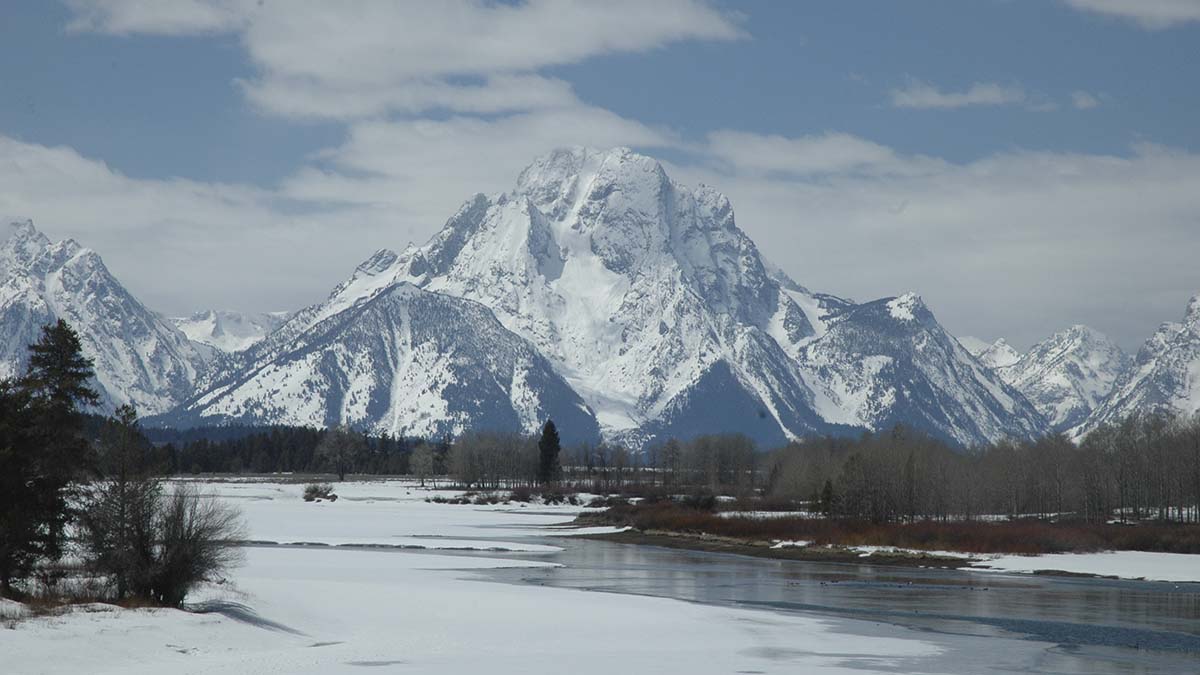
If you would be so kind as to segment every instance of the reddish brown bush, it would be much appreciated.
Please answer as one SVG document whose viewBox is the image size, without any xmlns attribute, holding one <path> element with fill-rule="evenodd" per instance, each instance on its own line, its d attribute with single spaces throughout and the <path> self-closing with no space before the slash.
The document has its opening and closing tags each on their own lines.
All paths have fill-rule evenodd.
<svg viewBox="0 0 1200 675">
<path fill-rule="evenodd" d="M 928 521 L 877 524 L 859 520 L 791 517 L 769 518 L 723 518 L 714 513 L 667 502 L 614 506 L 598 516 L 607 523 L 639 529 L 714 535 L 752 540 L 809 540 L 821 545 L 855 546 L 860 545 L 890 546 L 926 550 L 949 550 L 973 553 L 1003 553 L 1024 554 L 1110 550 L 1131 550 L 1200 553 L 1200 526 L 1179 524 L 1150 524 L 1127 525 L 1027 520 L 1000 522 L 967 521 L 945 522 Z"/>
</svg>

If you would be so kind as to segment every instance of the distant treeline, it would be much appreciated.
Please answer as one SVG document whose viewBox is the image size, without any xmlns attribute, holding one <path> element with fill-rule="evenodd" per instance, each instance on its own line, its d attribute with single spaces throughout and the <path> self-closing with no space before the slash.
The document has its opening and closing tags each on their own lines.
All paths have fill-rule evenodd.
<svg viewBox="0 0 1200 675">
<path fill-rule="evenodd" d="M 822 439 L 789 446 L 765 457 L 767 496 L 809 500 L 824 512 L 878 522 L 966 519 L 995 515 L 1083 520 L 1090 522 L 1149 519 L 1200 522 L 1200 417 L 1176 420 L 1152 416 L 1134 416 L 1117 425 L 1096 429 L 1077 446 L 1062 435 L 1021 442 L 1006 442 L 962 452 L 915 432 L 897 428 L 888 433 L 866 435 L 857 440 Z"/>
<path fill-rule="evenodd" d="M 994 444 L 965 451 L 903 426 L 853 438 L 815 438 L 763 453 L 742 435 L 707 435 L 684 441 L 669 439 L 635 452 L 615 444 L 587 444 L 562 449 L 554 481 L 564 486 L 601 492 L 661 491 L 718 493 L 766 498 L 836 515 L 881 522 L 968 519 L 997 515 L 1103 521 L 1110 519 L 1153 519 L 1200 522 L 1200 418 L 1181 420 L 1140 416 L 1094 431 L 1078 446 L 1062 436 Z M 318 473 L 443 475 L 466 487 L 489 490 L 544 484 L 537 436 L 478 432 L 465 434 L 454 441 L 356 434 L 335 456 L 321 445 L 330 431 L 290 426 L 243 426 L 185 430 L 144 429 L 162 473 Z"/>
<path fill-rule="evenodd" d="M 232 425 L 181 430 L 165 428 L 141 427 L 142 433 L 150 445 L 154 463 L 162 474 L 239 473 L 268 473 L 287 472 L 306 473 L 337 472 L 330 455 L 320 452 L 321 442 L 330 432 L 324 429 L 281 425 L 263 426 Z M 431 447 L 435 473 L 444 474 L 449 442 L 385 435 L 377 436 L 358 434 L 361 441 L 353 446 L 353 452 L 348 455 L 347 474 L 400 475 L 410 473 L 409 461 L 413 451 L 424 444 Z M 97 430 L 101 428 L 103 418 L 95 417 L 89 426 Z"/>
</svg>

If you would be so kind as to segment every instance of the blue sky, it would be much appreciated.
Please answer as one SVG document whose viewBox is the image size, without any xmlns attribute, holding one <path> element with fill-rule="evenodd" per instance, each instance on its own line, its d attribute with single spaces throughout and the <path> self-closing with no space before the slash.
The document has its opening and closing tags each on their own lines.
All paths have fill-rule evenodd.
<svg viewBox="0 0 1200 675">
<path fill-rule="evenodd" d="M 1004 335 L 1020 347 L 1073 323 L 1089 323 L 1134 349 L 1160 321 L 1176 318 L 1200 284 L 1190 253 L 1199 250 L 1200 113 L 1200 3 L 1192 0 L 1023 0 L 838 2 L 636 3 L 601 17 L 577 3 L 332 5 L 225 0 L 152 3 L 82 0 L 62 4 L 16 0 L 5 4 L 0 32 L 0 216 L 29 217 L 53 238 L 71 236 L 100 251 L 114 271 L 148 304 L 172 314 L 210 307 L 250 310 L 293 309 L 317 300 L 373 250 L 425 239 L 473 192 L 506 189 L 527 161 L 556 144 L 630 145 L 662 159 L 679 181 L 711 183 L 731 195 L 741 226 L 798 281 L 812 288 L 862 299 L 917 290 L 952 331 L 989 338 Z"/>
</svg>

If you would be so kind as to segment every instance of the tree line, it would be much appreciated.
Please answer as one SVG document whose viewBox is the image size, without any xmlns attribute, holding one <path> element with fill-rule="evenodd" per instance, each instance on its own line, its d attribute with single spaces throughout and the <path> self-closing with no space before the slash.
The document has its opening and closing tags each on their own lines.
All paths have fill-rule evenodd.
<svg viewBox="0 0 1200 675">
<path fill-rule="evenodd" d="M 783 504 L 832 516 L 875 522 L 974 520 L 1000 517 L 1075 520 L 1090 522 L 1155 520 L 1200 523 L 1200 416 L 1178 419 L 1143 414 L 1096 430 L 1077 445 L 1061 434 L 1023 441 L 1006 441 L 964 450 L 902 425 L 853 438 L 837 437 L 812 438 L 761 454 L 747 437 L 734 434 L 702 435 L 686 441 L 666 439 L 635 453 L 615 444 L 585 444 L 562 450 L 552 479 L 563 486 L 606 494 L 616 492 L 725 494 Z M 478 432 L 463 435 L 449 446 L 445 469 L 453 480 L 464 487 L 484 489 L 519 488 L 547 483 L 538 437 Z"/>
<path fill-rule="evenodd" d="M 434 473 L 445 474 L 445 460 L 450 444 L 448 439 L 430 440 L 420 438 L 364 434 L 345 426 L 326 429 L 282 425 L 209 427 L 186 430 L 146 428 L 142 432 L 153 446 L 153 460 L 162 473 L 173 475 L 212 473 L 305 473 L 338 472 L 332 457 L 332 438 L 338 441 L 337 453 L 344 473 L 379 475 L 406 475 L 413 472 L 410 462 L 413 452 L 425 446 L 435 459 Z"/>
<path fill-rule="evenodd" d="M 365 435 L 343 427 L 326 430 L 291 427 L 271 427 L 216 441 L 201 437 L 175 445 L 171 441 L 155 449 L 173 470 L 225 472 L 231 467 L 264 472 L 281 471 L 413 475 L 423 481 L 432 476 L 447 476 L 461 487 L 488 490 L 522 488 L 550 484 L 602 493 L 656 490 L 683 493 L 701 491 L 790 502 L 831 515 L 881 522 L 985 518 L 994 516 L 1080 519 L 1090 521 L 1157 519 L 1200 523 L 1200 418 L 1172 420 L 1158 416 L 1133 416 L 1121 423 L 1096 430 L 1078 445 L 1060 435 L 1025 441 L 1008 441 L 964 450 L 903 426 L 857 437 L 811 438 L 762 454 L 747 437 L 734 434 L 703 435 L 685 441 L 670 439 L 649 444 L 639 453 L 613 443 L 582 444 L 562 449 L 552 421 L 537 435 L 475 431 L 433 442 L 423 439 Z"/>
<path fill-rule="evenodd" d="M 964 451 L 903 427 L 854 439 L 825 438 L 787 446 L 765 457 L 765 493 L 771 497 L 806 500 L 828 514 L 881 522 L 962 519 L 968 520 L 996 516 L 1071 519 L 1095 522 L 1153 519 L 1200 523 L 1200 417 L 1179 419 L 1134 415 L 1118 424 L 1095 429 L 1078 446 L 1060 434 L 1027 441 L 1008 441 Z"/>
</svg>

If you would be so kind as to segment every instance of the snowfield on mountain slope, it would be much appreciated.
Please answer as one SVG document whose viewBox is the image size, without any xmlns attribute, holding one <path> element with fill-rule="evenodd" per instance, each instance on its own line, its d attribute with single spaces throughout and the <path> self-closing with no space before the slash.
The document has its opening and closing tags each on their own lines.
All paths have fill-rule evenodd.
<svg viewBox="0 0 1200 675">
<path fill-rule="evenodd" d="M 431 292 L 398 281 L 278 344 L 272 335 L 240 356 L 244 369 L 229 374 L 171 422 L 181 426 L 198 423 L 263 421 L 322 427 L 334 420 L 377 433 L 428 437 L 456 436 L 472 428 L 534 433 L 549 417 L 560 425 L 568 443 L 591 441 L 597 437 L 597 424 L 583 402 L 533 346 L 501 325 L 487 308 L 465 299 Z M 307 322 L 311 312 L 301 312 L 294 321 Z M 279 332 L 291 330 L 286 323 Z"/>
</svg>

